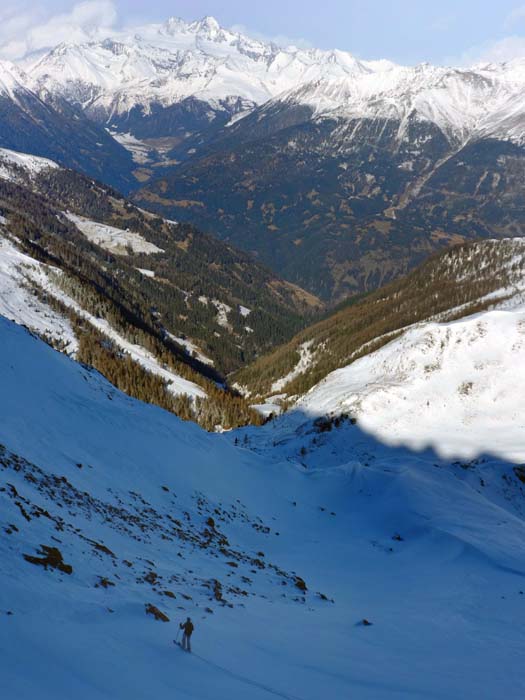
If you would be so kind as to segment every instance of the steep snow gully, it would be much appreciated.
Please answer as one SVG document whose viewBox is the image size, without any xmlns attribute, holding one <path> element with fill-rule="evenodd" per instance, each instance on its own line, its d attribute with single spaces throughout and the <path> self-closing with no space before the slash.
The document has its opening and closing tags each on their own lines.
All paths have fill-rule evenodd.
<svg viewBox="0 0 525 700">
<path fill-rule="evenodd" d="M 19 700 L 70 698 L 81 700 L 158 698 L 263 700 L 275 696 L 294 700 L 412 698 L 523 698 L 525 693 L 522 659 L 525 640 L 525 469 L 514 463 L 485 454 L 469 461 L 451 461 L 429 449 L 420 452 L 384 444 L 347 419 L 331 426 L 296 411 L 258 431 L 254 428 L 236 434 L 212 435 L 155 407 L 139 403 L 118 392 L 98 374 L 57 353 L 20 327 L 0 318 L 0 529 L 0 661 L 2 696 Z M 184 654 L 173 645 L 179 622 L 189 614 L 195 622 L 194 654 Z M 170 620 L 155 619 L 158 612 Z"/>
</svg>

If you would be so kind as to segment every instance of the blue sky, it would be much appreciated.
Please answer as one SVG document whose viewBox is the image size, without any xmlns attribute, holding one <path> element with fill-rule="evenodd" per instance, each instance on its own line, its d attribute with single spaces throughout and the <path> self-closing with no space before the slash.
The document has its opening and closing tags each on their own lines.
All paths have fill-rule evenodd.
<svg viewBox="0 0 525 700">
<path fill-rule="evenodd" d="M 82 23 L 89 28 L 98 22 L 108 26 L 163 20 L 174 15 L 192 20 L 208 14 L 216 17 L 224 26 L 241 28 L 251 35 L 325 48 L 338 48 L 347 50 L 362 58 L 388 58 L 398 62 L 411 64 L 423 61 L 439 63 L 462 63 L 482 59 L 504 59 L 525 54 L 525 0 L 500 0 L 494 3 L 483 0 L 442 0 L 435 2 L 420 0 L 268 0 L 254 3 L 247 0 L 116 0 L 87 0 L 78 3 L 59 0 L 2 0 L 0 8 L 0 53 L 5 57 L 16 58 L 31 35 L 33 45 L 45 43 L 47 37 L 59 36 L 64 23 Z"/>
</svg>

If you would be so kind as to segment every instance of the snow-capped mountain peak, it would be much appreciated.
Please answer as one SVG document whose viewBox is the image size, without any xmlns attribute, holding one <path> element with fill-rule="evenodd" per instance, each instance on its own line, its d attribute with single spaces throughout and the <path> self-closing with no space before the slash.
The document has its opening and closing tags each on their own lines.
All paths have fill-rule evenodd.
<svg viewBox="0 0 525 700">
<path fill-rule="evenodd" d="M 352 65 L 347 62 L 345 71 L 338 75 L 327 74 L 294 87 L 276 96 L 268 105 L 287 104 L 309 106 L 315 118 L 330 117 L 348 119 L 390 119 L 400 123 L 400 137 L 411 119 L 433 123 L 453 142 L 462 143 L 471 138 L 486 133 L 504 138 L 508 136 L 521 142 L 525 134 L 522 123 L 525 112 L 521 90 L 525 84 L 525 73 L 502 65 L 497 73 L 493 68 L 480 70 L 437 67 L 425 63 L 410 68 L 388 63 L 355 61 Z M 500 125 L 513 114 L 517 123 L 513 133 Z"/>
<path fill-rule="evenodd" d="M 210 16 L 205 16 L 200 20 L 192 22 L 189 26 L 190 29 L 196 33 L 203 33 L 213 35 L 221 31 L 221 27 L 219 23 L 214 17 Z"/>
<path fill-rule="evenodd" d="M 9 61 L 0 60 L 0 95 L 4 94 L 14 99 L 17 92 L 23 91 L 28 81 L 28 77 L 21 68 Z"/>
<path fill-rule="evenodd" d="M 80 105 L 98 119 L 107 120 L 126 114 L 136 106 L 148 114 L 155 106 L 168 107 L 191 97 L 209 104 L 212 108 L 241 100 L 244 107 L 260 105 L 274 98 L 312 106 L 316 117 L 328 113 L 349 118 L 395 119 L 405 123 L 410 116 L 433 123 L 452 141 L 461 143 L 478 132 L 505 136 L 507 108 L 513 115 L 510 139 L 521 141 L 524 133 L 514 112 L 521 112 L 521 96 L 525 80 L 524 60 L 459 69 L 434 66 L 424 63 L 411 67 L 400 66 L 388 61 L 360 61 L 347 51 L 285 48 L 255 39 L 222 27 L 215 18 L 208 16 L 190 23 L 174 16 L 162 24 L 145 25 L 130 32 L 122 31 L 103 41 L 78 45 L 61 44 L 36 61 L 29 59 L 23 64 L 31 70 L 31 87 L 41 94 L 43 90 L 62 95 Z"/>
<path fill-rule="evenodd" d="M 302 50 L 294 47 L 282 48 L 224 28 L 211 16 L 189 24 L 178 18 L 171 18 L 161 25 L 148 25 L 129 32 L 121 32 L 103 41 L 76 45 L 62 44 L 36 60 L 29 58 L 23 64 L 32 74 L 32 85 L 38 92 L 44 88 L 73 100 L 93 113 L 115 114 L 123 113 L 137 105 L 147 110 L 155 103 L 168 106 L 191 96 L 214 104 L 233 98 L 260 104 L 286 90 L 324 76 L 333 77 L 371 73 L 373 70 L 345 51 Z"/>
</svg>

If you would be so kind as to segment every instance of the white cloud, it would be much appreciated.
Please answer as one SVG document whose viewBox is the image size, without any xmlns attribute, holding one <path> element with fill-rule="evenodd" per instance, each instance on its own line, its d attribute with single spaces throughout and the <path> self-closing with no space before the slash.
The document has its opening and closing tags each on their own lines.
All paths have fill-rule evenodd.
<svg viewBox="0 0 525 700">
<path fill-rule="evenodd" d="M 312 44 L 307 40 L 303 38 L 293 38 L 282 34 L 271 36 L 252 30 L 241 24 L 237 24 L 230 27 L 231 31 L 236 32 L 260 41 L 267 43 L 271 42 L 282 47 L 287 47 L 294 46 L 298 48 L 305 49 L 312 48 Z"/>
<path fill-rule="evenodd" d="M 457 63 L 469 66 L 480 63 L 500 63 L 520 58 L 525 58 L 525 36 L 515 35 L 504 37 L 501 39 L 485 43 L 481 45 L 472 47 L 468 51 L 464 52 Z"/>
<path fill-rule="evenodd" d="M 447 63 L 469 66 L 486 63 L 501 63 L 519 59 L 525 59 L 525 36 L 521 27 L 525 28 L 525 3 L 514 8 L 504 19 L 503 28 L 509 33 L 497 39 L 489 40 L 481 44 L 473 46 L 463 52 L 459 58 L 449 60 Z"/>
<path fill-rule="evenodd" d="M 15 60 L 31 52 L 51 47 L 63 42 L 82 42 L 104 38 L 110 34 L 117 20 L 117 10 L 112 0 L 85 0 L 74 5 L 71 11 L 50 16 L 42 11 L 16 11 L 13 5 L 0 9 L 0 57 Z"/>
</svg>

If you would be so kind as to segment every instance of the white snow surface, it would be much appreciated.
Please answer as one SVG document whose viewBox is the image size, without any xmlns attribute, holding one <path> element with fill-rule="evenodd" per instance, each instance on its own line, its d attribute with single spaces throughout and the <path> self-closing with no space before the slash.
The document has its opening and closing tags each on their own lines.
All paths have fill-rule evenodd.
<svg viewBox="0 0 525 700">
<path fill-rule="evenodd" d="M 154 278 L 155 276 L 155 272 L 151 270 L 142 268 L 137 268 L 140 273 L 144 276 L 150 278 Z"/>
<path fill-rule="evenodd" d="M 178 344 L 185 348 L 186 352 L 190 355 L 194 355 L 199 361 L 209 365 L 213 365 L 214 361 L 210 358 L 205 355 L 196 344 L 186 337 L 178 336 L 168 333 L 169 337 Z"/>
<path fill-rule="evenodd" d="M 123 146 L 129 151 L 131 152 L 134 162 L 140 165 L 146 164 L 151 160 L 150 156 L 152 149 L 145 143 L 134 136 L 130 133 L 121 133 L 114 131 L 108 130 L 108 133 Z"/>
<path fill-rule="evenodd" d="M 227 304 L 218 300 L 213 298 L 212 303 L 217 310 L 217 314 L 216 319 L 217 323 L 221 326 L 228 329 L 231 327 L 228 319 L 228 315 L 233 309 Z"/>
<path fill-rule="evenodd" d="M 450 323 L 428 323 L 415 326 L 384 347 L 331 374 L 298 402 L 297 409 L 311 415 L 347 412 L 356 417 L 363 428 L 389 445 L 406 445 L 417 451 L 430 446 L 444 456 L 458 456 L 471 459 L 480 453 L 494 453 L 508 460 L 525 461 L 525 394 L 522 389 L 525 384 L 525 305 L 505 310 L 492 310 Z"/>
<path fill-rule="evenodd" d="M 360 61 L 346 51 L 285 48 L 253 39 L 220 26 L 216 20 L 209 18 L 189 23 L 173 18 L 164 23 L 115 32 L 113 38 L 86 44 L 62 44 L 36 59 L 28 58 L 22 64 L 32 76 L 25 81 L 37 92 L 46 90 L 74 100 L 92 112 L 107 115 L 124 114 L 138 105 L 148 114 L 153 104 L 171 105 L 193 96 L 210 104 L 210 120 L 216 108 L 230 104 L 240 115 L 274 98 L 290 100 L 311 106 L 317 115 L 335 114 L 346 117 L 394 118 L 401 120 L 401 137 L 410 116 L 434 123 L 452 140 L 460 143 L 474 136 L 489 136 L 523 142 L 525 138 L 525 59 L 461 68 L 433 66 L 426 63 L 415 66 L 401 66 L 388 61 Z M 144 156 L 142 149 L 126 136 L 124 145 L 132 149 L 139 163 Z"/>
<path fill-rule="evenodd" d="M 310 340 L 305 342 L 298 348 L 299 352 L 299 359 L 295 367 L 286 375 L 273 383 L 271 389 L 271 393 L 278 393 L 288 384 L 309 368 L 312 362 L 313 356 L 312 349 L 314 341 Z"/>
<path fill-rule="evenodd" d="M 25 91 L 26 87 L 25 87 L 29 80 L 27 75 L 21 68 L 9 61 L 1 60 L 0 63 L 0 94 L 8 97 L 18 104 L 19 103 L 18 94 Z"/>
<path fill-rule="evenodd" d="M 235 435 L 211 435 L 160 410 L 125 397 L 103 379 L 31 337 L 25 330 L 0 318 L 0 526 L 0 634 L 2 691 L 5 698 L 51 700 L 74 697 L 78 700 L 140 700 L 147 698 L 262 700 L 276 696 L 289 700 L 431 698 L 438 700 L 495 699 L 521 700 L 525 693 L 522 658 L 525 641 L 525 491 L 511 464 L 491 458 L 466 466 L 453 465 L 433 454 L 389 447 L 350 423 L 318 434 L 306 416 L 289 414 L 262 429 L 251 428 L 238 434 L 240 447 L 233 446 Z M 22 555 L 35 555 L 42 544 L 58 547 L 65 562 L 73 567 L 71 575 L 29 563 Z M 173 646 L 179 622 L 189 614 L 195 622 L 192 656 Z M 158 622 L 144 612 L 150 602 L 170 616 L 170 623 Z M 207 584 L 221 581 L 223 596 L 232 607 L 217 602 Z M 286 572 L 302 575 L 309 589 L 303 597 Z M 334 604 L 318 598 L 316 590 L 334 599 Z M 358 624 L 365 617 L 373 624 L 369 628 Z M 116 585 L 103 588 L 101 577 Z M 260 559 L 256 566 L 244 555 Z"/>
<path fill-rule="evenodd" d="M 67 218 L 93 243 L 109 251 L 122 255 L 126 255 L 129 246 L 134 253 L 155 254 L 165 252 L 152 243 L 147 241 L 144 237 L 137 233 L 128 230 L 124 230 L 88 219 L 70 212 L 66 212 Z"/>
<path fill-rule="evenodd" d="M 46 271 L 47 267 L 21 252 L 11 243 L 0 234 L 0 315 L 28 328 L 42 336 L 47 336 L 64 345 L 64 352 L 74 354 L 78 348 L 78 343 L 69 320 L 53 310 L 32 292 L 31 285 L 45 286 L 48 282 Z"/>
<path fill-rule="evenodd" d="M 21 168 L 26 175 L 30 178 L 47 170 L 58 169 L 60 166 L 52 160 L 3 148 L 0 148 L 0 178 L 17 181 L 18 175 L 17 169 Z"/>
</svg>

